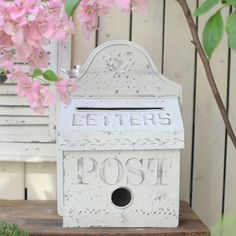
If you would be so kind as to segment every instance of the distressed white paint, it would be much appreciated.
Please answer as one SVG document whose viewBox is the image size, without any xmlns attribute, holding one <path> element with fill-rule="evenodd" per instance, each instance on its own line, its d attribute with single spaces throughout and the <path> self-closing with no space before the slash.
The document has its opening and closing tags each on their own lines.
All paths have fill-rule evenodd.
<svg viewBox="0 0 236 236">
<path fill-rule="evenodd" d="M 28 190 L 27 192 L 28 198 L 28 200 L 52 200 L 56 199 L 56 167 L 55 163 L 51 162 L 50 163 L 46 162 L 42 162 L 44 163 L 26 163 L 25 166 L 25 185 Z"/>
<path fill-rule="evenodd" d="M 93 51 L 88 58 L 88 59 L 82 67 L 80 72 L 79 81 L 80 90 L 72 95 L 76 96 L 78 92 L 79 96 L 96 97 L 125 97 L 130 96 L 139 97 L 155 97 L 172 96 L 180 98 L 182 93 L 181 86 L 164 77 L 157 69 L 149 55 L 142 47 L 132 42 L 117 40 L 102 44 Z"/>
<path fill-rule="evenodd" d="M 108 97 L 136 97 L 149 97 L 147 98 L 155 97 L 157 98 L 170 97 L 178 98 L 180 102 L 182 99 L 182 93 L 181 86 L 169 80 L 160 74 L 149 55 L 143 48 L 136 44 L 128 41 L 117 40 L 102 44 L 94 50 L 92 52 L 85 63 L 80 70 L 79 83 L 79 94 L 75 93 L 73 95 L 74 98 L 83 97 Z M 61 151 L 58 151 L 57 155 L 58 185 L 58 212 L 61 216 L 63 213 L 63 166 L 63 156 Z"/>
<path fill-rule="evenodd" d="M 0 162 L 0 199 L 19 200 L 25 199 L 24 198 L 24 163 Z"/>
<path fill-rule="evenodd" d="M 183 200 L 189 201 L 190 195 L 191 171 L 192 138 L 193 117 L 194 95 L 194 80 L 195 62 L 194 64 L 195 50 L 194 45 L 190 43 L 191 39 L 191 33 L 188 27 L 188 25 L 181 8 L 176 5 L 178 5 L 176 1 L 167 1 L 165 3 L 165 8 L 166 12 L 165 14 L 164 37 L 164 44 L 163 51 L 164 55 L 163 62 L 163 74 L 174 81 L 182 85 L 183 91 L 183 101 L 182 105 L 183 111 L 183 120 L 185 128 L 185 147 L 181 153 L 181 163 L 180 194 L 181 192 L 180 198 Z M 194 12 L 196 8 L 196 1 L 193 0 L 188 1 L 190 9 Z M 157 55 L 160 57 L 161 53 Z M 157 3 L 158 6 L 160 0 Z"/>
<path fill-rule="evenodd" d="M 194 138 L 204 142 L 215 138 L 214 145 L 209 144 L 202 147 L 198 145 L 193 146 L 195 155 L 195 162 L 193 164 L 193 169 L 201 170 L 200 175 L 193 179 L 193 185 L 200 181 L 204 183 L 210 175 L 211 180 L 211 184 L 206 184 L 204 188 L 197 188 L 193 193 L 194 202 L 198 201 L 200 204 L 195 204 L 194 209 L 202 220 L 210 226 L 209 222 L 215 222 L 216 216 L 220 217 L 214 209 L 221 209 L 222 205 L 222 201 L 215 201 L 222 192 L 222 176 L 216 173 L 223 171 L 223 163 L 215 159 L 217 158 L 224 158 L 224 153 L 216 151 L 211 163 L 205 161 L 211 150 L 218 150 L 220 146 L 224 145 L 225 141 L 224 137 L 218 134 L 220 121 L 216 121 L 215 132 L 211 124 L 215 122 L 215 117 L 218 112 L 211 112 L 215 105 L 214 99 L 209 99 L 205 90 L 198 86 L 194 88 L 199 98 L 208 99 L 206 103 L 198 102 L 196 113 L 203 109 L 204 104 L 208 104 L 202 117 L 206 119 L 206 124 L 210 125 L 202 128 L 202 122 L 196 122 L 191 121 L 192 113 L 192 105 L 195 94 L 193 93 L 192 76 L 196 62 L 193 56 L 194 46 L 190 43 L 189 32 L 184 20 L 184 17 L 177 5 L 175 1 L 165 1 L 166 7 L 163 7 L 164 0 L 151 0 L 151 9 L 147 15 L 133 13 L 132 28 L 129 24 L 129 20 L 119 24 L 119 28 L 130 28 L 130 32 L 127 32 L 126 39 L 129 39 L 129 34 L 132 34 L 132 40 L 136 41 L 146 48 L 152 56 L 156 65 L 161 68 L 164 61 L 164 74 L 179 83 L 183 86 L 183 116 L 186 132 L 186 143 L 187 149 L 181 154 L 181 173 L 182 177 L 181 192 L 181 199 L 192 201 L 189 197 L 191 153 L 191 124 L 192 122 L 198 137 Z M 1 186 L 0 191 L 1 198 L 24 198 L 24 184 L 22 180 L 24 177 L 24 165 L 21 163 L 11 163 L 0 163 L 5 166 L 4 173 L 0 171 Z M 235 151 L 228 139 L 227 158 L 227 175 L 226 184 L 225 213 L 235 213 L 235 193 L 234 189 L 235 179 Z M 85 40 L 81 32 L 81 28 L 78 24 L 75 33 L 73 40 L 73 64 L 83 64 L 89 54 L 95 46 L 95 33 L 90 41 Z M 219 75 L 219 88 L 224 90 L 227 72 L 225 68 L 225 59 L 223 63 L 223 70 L 221 63 L 214 63 L 218 56 L 222 59 L 227 53 L 226 48 L 218 50 L 214 55 L 211 63 L 216 75 Z M 233 91 L 235 91 L 235 68 L 234 64 L 235 60 L 235 53 L 232 51 L 232 58 L 228 62 L 231 67 L 232 72 L 229 95 L 230 97 L 230 113 L 232 122 L 234 123 L 235 105 L 236 100 Z M 39 116 L 32 111 L 29 107 L 20 106 L 12 107 L 7 106 L 3 107 L 0 106 L 0 115 L 9 114 L 13 114 L 17 116 Z M 124 37 L 117 34 L 117 27 L 110 27 L 103 35 L 102 39 L 99 30 L 97 34 L 99 43 L 109 39 L 106 35 L 116 35 L 117 38 Z M 196 72 L 197 76 L 197 80 L 204 80 L 204 70 L 199 64 Z M 35 143 L 32 143 L 25 156 L 19 161 L 30 160 L 31 149 Z M 36 178 L 35 187 L 39 186 L 39 190 L 45 183 L 40 178 Z M 212 204 L 201 204 L 210 202 L 200 196 L 209 196 L 207 191 L 215 197 L 209 198 Z M 0 149 L 4 148 L 6 152 L 8 147 L 12 147 L 12 143 L 2 143 Z M 52 152 L 48 148 L 47 144 L 43 144 L 46 148 L 42 150 L 42 155 Z M 14 172 L 20 174 L 15 178 L 11 178 L 12 165 L 14 165 Z M 115 17 L 106 18 L 111 26 L 117 19 Z M 195 10 L 196 0 L 189 1 L 193 11 Z M 8 155 L 3 159 L 17 160 L 17 156 L 12 157 Z M 59 55 L 70 62 L 70 55 Z M 0 92 L 3 89 L 11 94 L 10 88 L 0 87 Z M 34 170 L 39 172 L 42 166 L 38 165 Z M 99 24 L 102 29 L 104 24 L 104 20 Z M 14 143 L 16 147 L 15 152 L 16 154 L 19 147 Z M 218 166 L 209 170 L 208 166 L 214 166 Z M 212 172 L 214 168 L 216 174 L 213 177 Z M 217 186 L 221 191 L 214 191 Z M 166 19 L 163 22 L 163 13 Z M 7 186 L 11 183 L 11 189 Z M 44 115 L 48 116 L 47 110 Z M 51 161 L 56 159 L 52 156 Z M 213 119 L 207 120 L 209 116 Z M 34 161 L 36 155 L 33 153 Z M 42 148 L 37 152 L 41 153 Z M 164 56 L 162 61 L 162 51 Z M 68 68 L 67 64 L 64 68 Z"/>
<path fill-rule="evenodd" d="M 164 11 L 164 0 L 149 0 L 150 6 L 148 14 L 141 14 L 133 11 L 132 26 L 132 41 L 138 43 L 148 51 L 152 58 L 155 64 L 158 68 L 162 68 L 162 54 L 164 50 L 163 45 L 163 40 L 164 18 L 163 19 Z M 172 15 L 170 18 L 174 17 Z"/>
<path fill-rule="evenodd" d="M 168 151 L 145 150 L 145 151 L 95 151 L 64 152 L 65 193 L 64 198 L 65 198 L 64 227 L 93 227 L 97 226 L 110 227 L 177 227 L 179 215 L 179 170 L 180 150 Z M 125 201 L 122 208 L 117 200 L 111 197 L 118 188 L 125 188 L 131 193 L 131 199 L 127 196 L 118 193 L 117 199 L 123 198 Z"/>
<path fill-rule="evenodd" d="M 1 155 L 5 158 L 3 159 L 8 160 L 14 162 L 41 162 L 43 158 L 43 160 L 49 162 L 55 162 L 56 145 L 53 143 L 25 143 L 23 146 L 22 143 L 14 143 L 14 144 L 7 142 L 3 142 L 5 143 L 0 143 Z M 14 148 L 9 149 L 9 146 L 14 146 Z"/>
<path fill-rule="evenodd" d="M 4 147 L 0 149 L 0 160 L 3 161 L 44 161 L 55 159 L 56 154 L 54 148 L 54 154 L 52 154 L 52 148 L 48 143 L 55 143 L 55 108 L 46 109 L 45 113 L 41 115 L 37 114 L 30 108 L 28 103 L 25 98 L 21 98 L 17 97 L 15 84 L 10 81 L 1 86 L 0 93 L 1 97 L 0 102 L 0 145 Z M 51 43 L 49 48 L 50 52 L 50 68 L 57 72 L 58 56 L 62 49 L 58 50 L 58 43 Z M 44 160 L 45 152 L 42 150 L 47 150 L 48 154 Z M 44 148 L 38 143 L 46 143 Z M 38 150 L 38 154 L 35 156 L 35 150 Z M 51 85 L 51 89 L 54 90 L 54 89 Z"/>
<path fill-rule="evenodd" d="M 35 113 L 28 105 L 25 100 L 16 96 L 16 90 L 15 85 L 11 80 L 0 86 L 0 93 L 1 97 L 0 102 L 0 182 L 0 199 L 24 199 L 25 195 L 25 187 L 28 191 L 28 199 L 33 199 L 37 200 L 41 199 L 56 199 L 56 166 L 55 162 L 56 158 L 55 131 L 55 109 L 53 108 L 46 110 L 43 115 Z M 70 68 L 70 59 L 71 49 L 70 38 L 62 46 L 52 42 L 48 48 L 50 59 L 49 67 L 56 72 L 61 68 Z M 31 163 L 34 162 L 48 162 L 44 164 L 42 163 Z M 55 88 L 50 88 L 55 91 Z"/>
<path fill-rule="evenodd" d="M 58 131 L 58 187 L 59 213 L 62 214 L 64 209 L 64 227 L 91 226 L 151 226 L 174 227 L 178 226 L 179 196 L 179 166 L 180 150 L 184 145 L 183 127 L 179 104 L 181 100 L 181 87 L 162 76 L 158 71 L 146 51 L 136 44 L 125 41 L 111 41 L 100 46 L 92 52 L 86 63 L 81 69 L 81 73 L 78 78 L 80 90 L 79 95 L 73 94 L 71 105 L 61 107 L 60 121 Z M 124 208 L 118 208 L 111 204 L 111 192 L 120 187 L 128 188 L 132 193 L 132 204 Z M 83 175 L 86 171 L 91 174 L 89 183 L 84 185 Z M 129 174 L 132 180 L 132 172 L 136 183 L 140 182 L 144 184 L 130 184 Z M 158 175 L 159 180 L 149 180 Z M 154 185 L 151 181 L 157 181 Z M 142 85 L 145 79 L 145 86 Z M 163 167 L 167 163 L 168 167 Z"/>
<path fill-rule="evenodd" d="M 216 224 L 221 217 L 222 213 L 222 203 L 224 179 L 224 170 L 225 140 L 225 129 L 223 121 L 206 77 L 203 65 L 198 57 L 199 64 L 197 63 L 196 103 L 195 124 L 194 150 L 193 181 L 193 190 L 192 206 L 195 211 L 208 226 L 211 227 Z M 214 53 L 211 62 L 214 77 L 223 101 L 225 104 L 227 97 L 227 79 L 228 61 L 227 38 L 225 34 L 221 43 Z M 217 9 L 217 7 L 199 19 L 199 30 L 203 32 L 203 27 L 207 20 Z M 222 9 L 222 14 L 226 20 L 228 13 L 228 9 Z M 198 3 L 202 3 L 205 1 L 201 1 Z"/>
<path fill-rule="evenodd" d="M 89 98 L 74 98 L 68 107 L 62 107 L 60 117 L 61 121 L 59 127 L 59 146 L 60 150 L 111 150 L 166 149 L 172 149 L 183 148 L 184 144 L 183 135 L 183 127 L 178 99 L 170 98 L 161 99 L 147 98 L 142 98 L 105 98 L 101 99 Z"/>
</svg>

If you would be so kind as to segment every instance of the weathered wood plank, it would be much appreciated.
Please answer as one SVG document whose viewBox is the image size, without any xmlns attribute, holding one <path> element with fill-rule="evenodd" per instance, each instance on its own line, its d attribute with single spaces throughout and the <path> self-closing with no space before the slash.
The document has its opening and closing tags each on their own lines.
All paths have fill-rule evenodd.
<svg viewBox="0 0 236 236">
<path fill-rule="evenodd" d="M 17 125 L 17 126 L 34 125 L 47 125 L 49 122 L 49 118 L 47 117 L 24 117 L 18 116 L 20 117 L 5 116 L 1 116 L 0 119 L 0 126 L 13 126 Z"/>
<path fill-rule="evenodd" d="M 75 32 L 72 38 L 72 49 L 73 47 L 72 54 L 72 62 L 73 66 L 75 64 L 81 65 L 84 64 L 91 51 L 94 49 L 96 44 L 95 33 L 93 33 L 90 40 L 86 40 L 84 37 L 81 27 L 76 17 L 74 17 L 75 23 Z"/>
<path fill-rule="evenodd" d="M 39 117 L 37 116 L 43 117 L 47 117 L 49 115 L 48 110 L 49 109 L 45 109 L 45 113 L 44 111 L 43 115 L 35 112 L 34 110 L 29 107 L 19 106 L 15 106 L 10 107 L 4 106 L 0 106 L 0 116 L 10 116 L 14 117 L 21 116 L 26 116 L 24 117 L 30 116 Z"/>
<path fill-rule="evenodd" d="M 8 127 L 4 126 L 0 126 L 0 135 L 29 135 L 34 134 L 43 135 L 47 135 L 48 133 L 48 127 L 43 125 L 41 126 L 37 126 L 38 125 L 34 126 L 23 126 L 25 127 L 17 126 L 12 126 Z"/>
<path fill-rule="evenodd" d="M 18 161 L 29 162 L 35 162 L 50 161 L 55 162 L 56 160 L 56 144 L 50 143 L 24 143 L 22 146 L 22 143 L 0 143 L 0 160 L 3 161 L 15 161 L 20 162 Z"/>
<path fill-rule="evenodd" d="M 0 199 L 19 200 L 23 200 L 24 198 L 24 163 L 4 162 L 0 162 Z"/>
<path fill-rule="evenodd" d="M 100 44 L 110 40 L 116 40 L 120 39 L 129 40 L 130 20 L 130 15 L 125 13 L 121 11 L 121 9 L 117 7 L 113 7 L 109 14 L 105 16 L 100 18 L 98 37 L 98 44 Z"/>
<path fill-rule="evenodd" d="M 232 142 L 228 136 L 227 149 L 226 170 L 225 191 L 225 215 L 231 214 L 235 215 L 236 213 L 236 193 L 235 189 L 236 179 L 236 173 L 235 169 L 236 163 L 236 150 L 233 145 Z M 231 60 L 230 82 L 229 111 L 230 120 L 231 120 L 234 131 L 236 131 L 236 92 L 235 94 L 236 88 L 236 82 L 235 78 L 236 70 L 236 53 L 232 51 Z M 227 236 L 227 233 L 222 235 Z"/>
<path fill-rule="evenodd" d="M 36 125 L 32 126 L 0 126 L 0 142 L 50 142 L 54 140 L 49 134 L 49 130 L 47 125 Z"/>
<path fill-rule="evenodd" d="M 151 0 L 148 14 L 143 14 L 133 13 L 132 28 L 132 41 L 138 43 L 146 49 L 151 56 L 159 71 L 161 71 L 162 67 L 162 62 L 163 40 L 163 29 L 164 25 L 163 24 L 164 4 L 164 0 L 155 1 L 157 0 Z"/>
<path fill-rule="evenodd" d="M 177 6 L 175 1 L 166 1 L 165 28 L 164 57 L 163 66 L 164 72 L 163 70 L 164 75 L 182 85 L 183 93 L 183 98 L 182 111 L 183 119 L 185 130 L 185 149 L 181 153 L 181 199 L 188 201 L 190 200 L 191 159 L 192 145 L 192 136 L 193 114 L 194 83 L 195 57 L 195 50 L 191 43 L 191 35 L 181 9 Z M 190 7 L 193 11 L 196 7 L 196 0 L 189 2 Z"/>
<path fill-rule="evenodd" d="M 16 95 L 16 88 L 15 84 L 1 84 L 0 89 L 0 94 L 11 95 Z"/>
<path fill-rule="evenodd" d="M 29 106 L 29 104 L 25 98 L 15 96 L 1 95 L 0 96 L 0 106 Z"/>
<path fill-rule="evenodd" d="M 193 212 L 185 202 L 181 202 L 180 226 L 177 228 L 88 228 L 66 229 L 62 229 L 62 217 L 59 217 L 56 212 L 56 201 L 0 201 L 0 218 L 9 222 L 17 223 L 21 228 L 26 230 L 32 236 L 40 235 L 43 236 L 70 235 L 80 235 L 87 236 L 91 235 L 96 236 L 108 235 L 133 236 L 137 235 L 162 236 L 210 236 L 209 231 L 206 227 Z"/>
<path fill-rule="evenodd" d="M 27 192 L 28 200 L 55 200 L 56 198 L 56 163 L 51 163 L 45 162 L 43 163 L 26 163 L 25 166 L 25 183 L 27 190 Z"/>
<path fill-rule="evenodd" d="M 5 143 L 11 143 L 9 142 L 16 143 L 32 143 L 39 143 L 37 142 L 45 143 L 54 142 L 54 140 L 50 137 L 47 135 L 43 135 L 33 134 L 27 135 L 21 134 L 23 135 L 16 134 L 18 135 L 11 134 L 9 135 L 0 135 L 0 142 Z M 10 147 L 9 148 L 10 150 Z"/>
<path fill-rule="evenodd" d="M 192 204 L 193 208 L 197 213 L 209 227 L 214 225 L 221 217 L 222 203 L 223 175 L 225 140 L 225 129 L 224 124 L 211 91 L 200 59 L 198 58 L 196 94 L 195 134 L 194 166 L 193 175 L 193 195 Z M 226 101 L 227 81 L 228 52 L 226 36 L 225 34 L 223 41 L 215 52 L 211 60 L 211 64 L 214 76 L 224 102 Z M 203 26 L 216 9 L 199 18 L 199 23 L 200 35 L 202 35 Z M 223 10 L 224 18 L 228 13 L 228 9 Z M 204 1 L 200 1 L 201 4 Z"/>
</svg>

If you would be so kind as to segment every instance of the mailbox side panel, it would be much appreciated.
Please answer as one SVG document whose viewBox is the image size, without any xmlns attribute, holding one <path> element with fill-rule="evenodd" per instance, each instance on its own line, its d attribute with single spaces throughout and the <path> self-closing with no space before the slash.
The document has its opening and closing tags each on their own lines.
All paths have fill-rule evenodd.
<svg viewBox="0 0 236 236">
<path fill-rule="evenodd" d="M 63 156 L 64 174 L 64 201 L 65 205 L 64 218 L 64 227 L 177 227 L 179 218 L 179 192 L 180 150 L 155 150 L 139 151 L 85 151 L 65 152 Z"/>
</svg>

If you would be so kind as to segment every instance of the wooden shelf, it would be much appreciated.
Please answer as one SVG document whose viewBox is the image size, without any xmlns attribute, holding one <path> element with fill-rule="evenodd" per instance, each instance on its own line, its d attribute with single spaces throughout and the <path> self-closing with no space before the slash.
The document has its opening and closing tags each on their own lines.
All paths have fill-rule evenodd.
<svg viewBox="0 0 236 236">
<path fill-rule="evenodd" d="M 20 227 L 28 232 L 30 236 L 47 236 L 66 235 L 70 236 L 74 235 L 89 236 L 109 236 L 113 235 L 120 236 L 192 236 L 209 236 L 210 234 L 207 228 L 190 208 L 186 202 L 181 202 L 180 224 L 178 228 L 107 228 L 89 228 L 67 229 L 62 229 L 62 217 L 57 216 L 56 207 L 56 201 L 0 201 L 0 219 L 10 222 L 18 224 Z"/>
</svg>

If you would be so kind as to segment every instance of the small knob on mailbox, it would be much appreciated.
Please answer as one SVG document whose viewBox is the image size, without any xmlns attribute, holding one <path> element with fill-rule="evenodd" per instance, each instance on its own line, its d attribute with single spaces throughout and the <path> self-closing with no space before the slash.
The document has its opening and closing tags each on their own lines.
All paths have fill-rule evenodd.
<svg viewBox="0 0 236 236">
<path fill-rule="evenodd" d="M 123 223 L 125 222 L 125 217 L 122 213 L 121 216 L 120 222 Z"/>
</svg>

